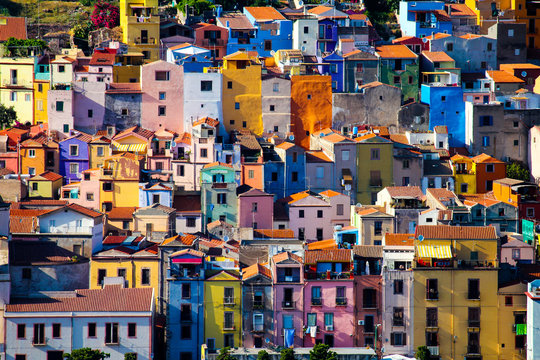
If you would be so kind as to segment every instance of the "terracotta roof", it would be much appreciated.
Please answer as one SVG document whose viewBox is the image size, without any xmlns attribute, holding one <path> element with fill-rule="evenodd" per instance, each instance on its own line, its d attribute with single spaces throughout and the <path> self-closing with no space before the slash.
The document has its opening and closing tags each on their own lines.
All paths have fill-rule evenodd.
<svg viewBox="0 0 540 360">
<path fill-rule="evenodd" d="M 198 251 L 194 249 L 188 248 L 190 249 L 185 249 L 177 251 L 168 256 L 171 257 L 169 258 L 187 254 L 199 257 L 204 257 L 205 255 L 205 253 Z"/>
<path fill-rule="evenodd" d="M 413 36 L 403 36 L 392 40 L 392 43 L 398 43 L 409 40 L 414 39 L 416 39 L 420 41 L 420 38 Z"/>
<path fill-rule="evenodd" d="M 465 4 L 447 4 L 445 5 L 451 9 L 449 16 L 451 17 L 456 16 L 472 16 L 476 17 L 477 16 L 472 9 L 471 9 Z"/>
<path fill-rule="evenodd" d="M 421 188 L 418 186 L 396 186 L 394 187 L 386 187 L 386 189 L 392 198 L 408 197 L 412 197 L 418 199 L 422 199 L 423 195 Z"/>
<path fill-rule="evenodd" d="M 277 264 L 279 263 L 290 259 L 301 264 L 302 262 L 303 264 L 303 259 L 299 256 L 290 252 L 286 251 L 288 252 L 284 252 L 274 255 L 273 258 L 274 263 Z"/>
<path fill-rule="evenodd" d="M 489 70 L 485 73 L 496 83 L 523 83 L 525 82 L 521 79 L 505 71 L 499 70 Z"/>
<path fill-rule="evenodd" d="M 499 163 L 504 164 L 504 162 L 492 157 L 492 156 L 491 156 L 484 153 L 481 154 L 476 156 L 471 159 L 476 163 Z"/>
<path fill-rule="evenodd" d="M 277 239 L 295 239 L 294 231 L 290 229 L 255 229 L 254 228 L 253 233 L 254 238 Z"/>
<path fill-rule="evenodd" d="M 125 137 L 129 135 L 134 134 L 138 135 L 148 140 L 149 140 L 153 137 L 155 132 L 150 130 L 145 129 L 139 126 L 135 126 L 130 128 L 129 128 L 117 134 L 112 138 L 115 139 L 119 139 Z"/>
<path fill-rule="evenodd" d="M 320 151 L 306 151 L 306 162 L 310 163 L 325 162 L 333 162 L 322 150 Z"/>
<path fill-rule="evenodd" d="M 360 207 L 355 207 L 355 212 L 360 216 L 364 216 L 376 214 L 386 215 L 390 216 L 384 212 L 384 208 L 382 207 L 374 206 L 364 207 L 366 206 L 362 206 Z"/>
<path fill-rule="evenodd" d="M 102 242 L 103 245 L 119 245 L 123 243 L 129 242 L 131 246 L 132 245 L 136 245 L 138 244 L 146 238 L 143 236 L 137 236 L 139 237 L 131 236 L 107 236 Z"/>
<path fill-rule="evenodd" d="M 429 60 L 433 62 L 450 62 L 455 61 L 448 54 L 443 51 L 434 51 L 436 52 L 428 51 L 423 51 L 422 54 L 425 57 Z"/>
<path fill-rule="evenodd" d="M 434 198 L 442 201 L 446 201 L 450 199 L 455 199 L 457 196 L 451 191 L 445 188 L 427 188 L 425 193 L 430 193 Z"/>
<path fill-rule="evenodd" d="M 305 251 L 305 259 L 304 263 L 307 265 L 317 264 L 318 262 L 325 263 L 331 262 L 332 263 L 337 263 L 352 262 L 352 255 L 351 250 L 343 249 L 338 249 L 334 250 L 321 250 Z"/>
<path fill-rule="evenodd" d="M 451 35 L 446 33 L 437 33 L 427 37 L 425 37 L 429 40 L 436 40 L 448 37 L 452 36 Z"/>
<path fill-rule="evenodd" d="M 391 134 L 389 137 L 393 142 L 409 145 L 409 142 L 405 134 Z"/>
<path fill-rule="evenodd" d="M 469 34 L 471 33 L 467 34 L 465 34 L 458 37 L 469 40 L 474 39 L 476 39 L 482 37 L 482 35 L 474 34 Z"/>
<path fill-rule="evenodd" d="M 386 233 L 384 238 L 385 246 L 414 246 L 414 234 L 390 233 Z"/>
<path fill-rule="evenodd" d="M 102 289 L 96 289 L 92 290 L 84 289 L 75 291 L 76 296 L 72 297 L 52 297 L 45 299 L 22 299 L 6 306 L 6 312 L 99 312 L 148 312 L 152 311 L 153 297 L 153 288 L 123 288 L 119 286 L 106 286 Z"/>
<path fill-rule="evenodd" d="M 377 54 L 382 58 L 395 59 L 401 59 L 405 58 L 410 59 L 415 59 L 419 56 L 404 45 L 383 45 L 381 46 L 377 46 L 376 49 Z"/>
<path fill-rule="evenodd" d="M 349 18 L 352 20 L 368 20 L 368 18 L 366 14 L 349 14 Z"/>
<path fill-rule="evenodd" d="M 253 26 L 245 15 L 241 13 L 225 13 L 220 17 L 218 18 L 219 22 L 225 27 L 228 21 L 230 29 L 254 29 Z"/>
<path fill-rule="evenodd" d="M 175 209 L 158 203 L 155 203 L 151 205 L 146 207 L 139 208 L 135 211 L 134 216 L 138 216 L 159 215 L 164 215 L 162 214 L 170 215 L 176 212 L 176 210 Z"/>
<path fill-rule="evenodd" d="M 451 19 L 446 11 L 441 9 L 437 9 L 439 10 L 433 10 L 433 14 L 434 13 L 437 20 L 445 22 L 450 22 L 451 20 Z"/>
<path fill-rule="evenodd" d="M 182 233 L 166 239 L 160 244 L 160 246 L 169 245 L 174 242 L 179 242 L 184 245 L 191 246 L 192 246 L 194 241 L 198 238 L 198 236 L 193 234 L 184 234 Z"/>
<path fill-rule="evenodd" d="M 260 274 L 268 278 L 268 279 L 272 279 L 272 275 L 270 270 L 264 266 L 260 264 L 254 264 L 242 270 L 242 279 L 245 280 Z"/>
<path fill-rule="evenodd" d="M 206 124 L 213 127 L 217 127 L 219 124 L 220 123 L 219 120 L 208 117 L 204 117 L 195 121 L 192 125 L 193 126 L 197 126 L 202 124 Z"/>
<path fill-rule="evenodd" d="M 140 83 L 109 83 L 107 88 L 106 93 L 122 93 L 120 94 L 129 93 L 142 93 Z"/>
<path fill-rule="evenodd" d="M 5 42 L 11 37 L 18 39 L 27 39 L 26 18 L 24 17 L 0 17 L 0 41 Z M 3 23 L 5 20 L 5 24 Z"/>
<path fill-rule="evenodd" d="M 494 196 L 492 192 L 488 193 L 482 194 L 460 194 L 459 196 L 460 198 L 466 206 L 473 206 L 477 204 L 484 205 L 482 206 L 489 207 L 501 203 L 501 201 L 497 200 Z"/>
<path fill-rule="evenodd" d="M 211 168 L 212 167 L 221 166 L 231 168 L 233 168 L 232 165 L 226 163 L 218 162 L 212 162 L 214 163 L 210 163 L 203 166 L 203 169 Z"/>
<path fill-rule="evenodd" d="M 439 125 L 434 127 L 434 132 L 440 134 L 448 134 L 448 127 L 444 125 Z"/>
<path fill-rule="evenodd" d="M 540 66 L 530 63 L 519 63 L 515 64 L 500 64 L 500 70 L 509 71 L 520 69 L 540 69 Z"/>
<path fill-rule="evenodd" d="M 313 195 L 310 191 L 306 190 L 298 193 L 292 194 L 289 196 L 285 198 L 279 200 L 279 201 L 289 203 L 287 204 L 292 204 L 298 201 L 308 197 L 308 196 Z"/>
<path fill-rule="evenodd" d="M 319 194 L 326 197 L 332 197 L 340 195 L 344 195 L 343 194 L 332 190 L 326 190 L 319 193 Z"/>
<path fill-rule="evenodd" d="M 87 261 L 87 259 L 73 252 L 58 246 L 56 242 L 48 241 L 18 241 L 14 240 L 9 242 L 9 261 L 10 265 L 14 266 L 47 265 L 73 263 L 73 259 L 76 257 L 82 261 Z"/>
<path fill-rule="evenodd" d="M 314 14 L 319 15 L 325 12 L 330 11 L 334 9 L 334 7 L 319 5 L 307 11 L 310 13 Z"/>
<path fill-rule="evenodd" d="M 110 66 L 114 65 L 115 61 L 115 54 L 107 53 L 102 53 L 94 52 L 91 59 L 89 63 L 89 65 L 96 66 L 105 65 Z"/>
<path fill-rule="evenodd" d="M 353 251 L 354 255 L 361 257 L 370 258 L 382 258 L 383 256 L 383 246 L 379 245 L 357 245 L 353 246 Z"/>
<path fill-rule="evenodd" d="M 429 226 L 431 225 L 419 225 L 416 229 L 416 239 L 420 235 L 424 236 L 425 239 L 443 239 L 456 240 L 479 239 L 498 239 L 495 227 L 489 226 L 485 227 L 481 226 L 459 226 L 437 225 Z"/>
<path fill-rule="evenodd" d="M 346 137 L 340 134 L 334 133 L 329 135 L 328 135 L 321 138 L 321 140 L 327 141 L 332 143 L 351 142 L 352 142 L 352 139 Z"/>
<path fill-rule="evenodd" d="M 191 145 L 191 134 L 187 132 L 183 132 L 185 133 L 181 133 L 175 140 L 176 143 L 182 143 L 187 145 Z"/>
<path fill-rule="evenodd" d="M 336 242 L 334 239 L 326 239 L 328 240 L 323 240 L 312 242 L 307 244 L 308 248 L 306 249 L 311 250 L 327 250 L 338 249 Z"/>
<path fill-rule="evenodd" d="M 285 141 L 280 144 L 274 147 L 277 148 L 287 150 L 295 146 L 295 145 L 296 144 Z"/>
<path fill-rule="evenodd" d="M 46 171 L 46 172 L 40 174 L 29 179 L 30 180 L 42 180 L 40 179 L 35 179 L 38 178 L 42 178 L 49 181 L 54 181 L 64 178 L 60 175 L 50 171 Z"/>
<path fill-rule="evenodd" d="M 286 20 L 286 18 L 274 8 L 268 6 L 266 7 L 244 7 L 244 10 L 250 13 L 257 21 L 280 20 Z"/>
<path fill-rule="evenodd" d="M 107 213 L 107 215 L 108 219 L 113 220 L 132 220 L 133 216 L 133 214 L 137 209 L 137 207 L 113 207 L 110 212 Z"/>
<path fill-rule="evenodd" d="M 68 208 L 74 211 L 79 213 L 90 217 L 95 218 L 99 217 L 103 215 L 102 213 L 83 206 L 73 203 L 71 203 L 59 208 L 47 211 L 47 213 L 51 213 L 62 210 Z"/>
</svg>

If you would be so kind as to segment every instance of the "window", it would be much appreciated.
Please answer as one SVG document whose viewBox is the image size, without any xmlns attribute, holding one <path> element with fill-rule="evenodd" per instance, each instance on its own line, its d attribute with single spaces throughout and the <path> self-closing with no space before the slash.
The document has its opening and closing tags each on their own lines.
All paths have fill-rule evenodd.
<svg viewBox="0 0 540 360">
<path fill-rule="evenodd" d="M 401 307 L 394 307 L 393 309 L 393 313 L 392 326 L 404 326 L 404 309 Z"/>
<path fill-rule="evenodd" d="M 446 50 L 449 51 L 453 51 L 453 43 L 447 43 L 446 46 Z"/>
<path fill-rule="evenodd" d="M 104 279 L 107 275 L 107 270 L 105 269 L 100 269 L 99 268 L 98 273 L 97 285 L 103 285 L 103 281 Z"/>
<path fill-rule="evenodd" d="M 460 190 L 462 193 L 466 193 L 468 190 L 468 184 L 466 183 L 461 183 L 460 186 Z"/>
<path fill-rule="evenodd" d="M 426 282 L 426 300 L 437 300 L 439 299 L 438 292 L 438 279 L 427 279 Z"/>
<path fill-rule="evenodd" d="M 402 186 L 408 186 L 410 183 L 410 178 L 408 177 L 402 177 Z"/>
<path fill-rule="evenodd" d="M 381 234 L 382 236 L 382 221 L 375 221 L 374 224 L 374 235 L 380 236 Z"/>
<path fill-rule="evenodd" d="M 128 323 L 128 337 L 136 337 L 136 323 Z"/>
<path fill-rule="evenodd" d="M 183 283 L 181 289 L 181 295 L 182 299 L 187 299 L 191 298 L 191 284 L 187 283 Z"/>
<path fill-rule="evenodd" d="M 10 92 L 10 101 L 14 102 L 17 101 L 17 93 L 15 91 L 11 91 L 13 92 Z"/>
<path fill-rule="evenodd" d="M 129 110 L 127 108 L 123 108 L 122 110 L 121 108 L 121 115 L 123 116 L 127 116 L 129 114 Z"/>
<path fill-rule="evenodd" d="M 166 116 L 166 106 L 158 106 L 158 116 Z"/>
<path fill-rule="evenodd" d="M 363 64 L 359 63 L 357 63 L 356 66 L 356 72 L 363 72 Z"/>
<path fill-rule="evenodd" d="M 93 201 L 94 199 L 94 194 L 92 193 L 87 193 L 86 195 L 86 199 L 89 201 Z"/>
<path fill-rule="evenodd" d="M 323 218 L 323 210 L 317 210 L 317 218 Z"/>
<path fill-rule="evenodd" d="M 272 41 L 270 40 L 264 40 L 264 50 L 267 51 L 271 51 L 272 49 Z"/>
<path fill-rule="evenodd" d="M 96 337 L 96 333 L 97 325 L 96 323 L 88 323 L 87 330 L 87 337 L 91 338 L 95 338 Z"/>
<path fill-rule="evenodd" d="M 200 157 L 203 158 L 207 158 L 208 156 L 208 150 L 205 148 L 201 148 L 200 151 Z"/>
<path fill-rule="evenodd" d="M 220 204 L 227 204 L 227 194 L 225 193 L 218 193 L 217 196 L 217 203 Z"/>
<path fill-rule="evenodd" d="M 27 102 L 31 101 L 31 95 L 29 94 L 25 94 L 25 101 Z"/>
<path fill-rule="evenodd" d="M 62 101 L 56 101 L 56 107 L 55 107 L 57 112 L 63 112 L 64 110 L 64 102 Z"/>
<path fill-rule="evenodd" d="M 254 170 L 249 170 L 248 173 L 248 178 L 250 179 L 254 179 L 255 175 L 254 177 Z"/>
<path fill-rule="evenodd" d="M 509 29 L 508 32 L 508 37 L 513 37 L 514 35 L 514 29 Z"/>
<path fill-rule="evenodd" d="M 270 112 L 274 112 L 275 110 L 275 105 L 269 105 L 269 110 Z"/>
<path fill-rule="evenodd" d="M 111 182 L 104 182 L 102 186 L 104 192 L 105 191 L 112 191 L 113 189 L 113 183 Z"/>
<path fill-rule="evenodd" d="M 471 300 L 479 300 L 480 298 L 480 294 L 479 279 L 468 279 L 468 299 Z"/>
<path fill-rule="evenodd" d="M 298 182 L 298 172 L 294 171 L 293 171 L 291 175 L 291 181 L 294 182 Z"/>
<path fill-rule="evenodd" d="M 26 360 L 26 355 L 24 354 L 16 354 L 15 356 L 15 360 Z"/>
<path fill-rule="evenodd" d="M 489 42 L 487 44 L 487 51 L 492 51 L 493 49 L 493 43 Z"/>
<path fill-rule="evenodd" d="M 301 240 L 305 240 L 305 228 L 299 228 L 298 231 L 298 239 Z"/>
<path fill-rule="evenodd" d="M 312 97 L 311 94 L 308 94 L 307 97 L 308 100 L 311 100 Z"/>
<path fill-rule="evenodd" d="M 32 182 L 32 189 L 33 191 L 37 191 L 38 189 L 38 183 L 36 182 Z"/>
<path fill-rule="evenodd" d="M 36 323 L 38 324 L 34 324 L 33 331 L 33 344 L 45 344 L 45 324 L 41 323 Z"/>
<path fill-rule="evenodd" d="M 404 283 L 403 280 L 401 280 L 397 279 L 399 280 L 394 280 L 394 289 L 393 293 L 396 294 L 403 294 L 403 287 Z"/>
<path fill-rule="evenodd" d="M 155 80 L 158 81 L 169 81 L 169 71 L 155 71 Z"/>
<path fill-rule="evenodd" d="M 211 91 L 212 91 L 212 81 L 204 80 L 200 83 L 201 92 L 202 91 L 206 91 L 204 92 Z"/>
<path fill-rule="evenodd" d="M 325 330 L 328 331 L 333 331 L 334 329 L 334 314 L 332 313 L 325 313 L 324 316 Z"/>
<path fill-rule="evenodd" d="M 520 49 L 518 48 L 516 48 L 514 52 L 515 56 L 519 56 L 520 54 Z"/>
<path fill-rule="evenodd" d="M 73 174 L 78 174 L 79 172 L 79 164 L 77 163 L 70 163 L 70 173 Z"/>
<path fill-rule="evenodd" d="M 62 73 L 65 72 L 65 66 L 63 65 L 59 65 L 58 68 L 58 72 Z"/>
<path fill-rule="evenodd" d="M 438 327 L 438 309 L 435 307 L 430 307 L 426 308 L 426 327 Z"/>
<path fill-rule="evenodd" d="M 511 296 L 505 296 L 505 306 L 513 306 L 513 297 Z"/>
<path fill-rule="evenodd" d="M 248 122 L 244 121 L 242 123 L 243 128 L 246 128 L 247 127 L 247 123 Z"/>
<path fill-rule="evenodd" d="M 487 62 L 483 61 L 482 63 L 481 61 L 481 67 L 482 69 L 486 69 L 487 67 Z"/>
<path fill-rule="evenodd" d="M 535 209 L 533 208 L 527 208 L 526 211 L 526 216 L 529 217 L 534 217 L 535 215 Z"/>
<path fill-rule="evenodd" d="M 235 102 L 235 108 L 236 110 L 240 109 L 240 103 L 239 102 Z"/>
<path fill-rule="evenodd" d="M 317 228 L 316 231 L 316 239 L 319 241 L 323 240 L 323 229 L 321 228 Z"/>
<path fill-rule="evenodd" d="M 313 286 L 311 290 L 311 304 L 314 305 L 322 305 L 322 292 L 321 287 L 317 286 Z"/>
<path fill-rule="evenodd" d="M 490 145 L 490 137 L 488 136 L 483 136 L 482 139 L 482 146 L 487 147 L 491 146 Z"/>
<path fill-rule="evenodd" d="M 519 140 L 514 140 L 513 143 L 514 146 L 519 146 Z"/>
<path fill-rule="evenodd" d="M 160 203 L 160 194 L 153 194 L 152 197 L 152 202 L 153 204 Z"/>
<path fill-rule="evenodd" d="M 224 315 L 224 329 L 234 329 L 234 313 L 232 312 L 225 312 Z"/>
<path fill-rule="evenodd" d="M 406 337 L 405 333 L 399 332 L 393 332 L 389 335 L 391 335 L 391 345 L 398 346 L 405 346 L 406 344 Z"/>
<path fill-rule="evenodd" d="M 53 323 L 52 326 L 52 337 L 55 338 L 60 338 L 61 336 L 61 324 L 59 323 Z"/>
<path fill-rule="evenodd" d="M 142 268 L 144 269 L 141 269 L 141 285 L 150 285 L 150 269 L 146 268 Z"/>
<path fill-rule="evenodd" d="M 273 92 L 279 92 L 279 83 L 273 83 Z"/>
<path fill-rule="evenodd" d="M 232 89 L 233 88 L 233 84 L 232 81 L 228 81 L 227 83 L 227 87 L 228 89 Z"/>
<path fill-rule="evenodd" d="M 363 308 L 375 308 L 377 307 L 376 300 L 376 290 L 371 288 L 367 288 L 363 289 Z"/>
<path fill-rule="evenodd" d="M 337 204 L 336 209 L 336 215 L 340 216 L 344 215 L 344 205 L 342 204 Z"/>
<path fill-rule="evenodd" d="M 307 325 L 308 327 L 313 326 L 317 326 L 317 314 L 315 313 L 308 313 L 307 316 Z"/>
<path fill-rule="evenodd" d="M 517 260 L 519 260 L 521 256 L 520 249 L 512 249 L 512 259 Z"/>
<path fill-rule="evenodd" d="M 491 116 L 480 116 L 479 119 L 480 126 L 492 126 L 493 124 L 493 117 Z"/>
<path fill-rule="evenodd" d="M 17 324 L 17 338 L 20 339 L 24 339 L 26 336 L 26 325 L 24 324 Z"/>
<path fill-rule="evenodd" d="M 118 344 L 118 323 L 106 323 L 105 330 L 105 344 Z"/>
<path fill-rule="evenodd" d="M 401 79 L 400 76 L 394 76 L 393 79 L 393 83 L 395 84 L 399 84 L 401 83 Z"/>
<path fill-rule="evenodd" d="M 371 160 L 380 160 L 380 149 L 376 148 L 372 148 L 370 154 L 371 152 Z"/>
</svg>

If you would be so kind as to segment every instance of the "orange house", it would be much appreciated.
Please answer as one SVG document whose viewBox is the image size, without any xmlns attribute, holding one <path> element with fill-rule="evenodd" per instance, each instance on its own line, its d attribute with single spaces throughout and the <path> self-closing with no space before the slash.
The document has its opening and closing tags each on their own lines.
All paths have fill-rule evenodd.
<svg viewBox="0 0 540 360">
<path fill-rule="evenodd" d="M 293 132 L 295 139 L 295 143 L 305 149 L 309 149 L 310 143 L 310 134 L 332 126 L 332 93 L 331 76 L 311 75 L 295 75 L 291 77 L 291 132 Z"/>
<path fill-rule="evenodd" d="M 262 157 L 260 157 L 258 162 L 248 163 L 242 163 L 241 180 L 241 185 L 248 185 L 254 188 L 264 191 L 264 165 L 262 162 Z"/>
<path fill-rule="evenodd" d="M 502 179 L 506 177 L 506 165 L 504 162 L 494 158 L 486 154 L 481 154 L 472 158 L 473 161 L 476 165 L 476 192 L 480 194 L 488 192 L 493 190 L 493 182 L 496 180 Z"/>
<path fill-rule="evenodd" d="M 55 173 L 59 173 L 59 153 L 58 144 L 53 140 L 49 140 L 45 134 L 40 134 L 32 138 L 24 141 L 20 144 L 20 151 L 19 153 L 21 168 L 20 170 L 22 174 L 28 174 L 33 175 L 40 174 L 46 171 L 51 171 Z"/>
</svg>

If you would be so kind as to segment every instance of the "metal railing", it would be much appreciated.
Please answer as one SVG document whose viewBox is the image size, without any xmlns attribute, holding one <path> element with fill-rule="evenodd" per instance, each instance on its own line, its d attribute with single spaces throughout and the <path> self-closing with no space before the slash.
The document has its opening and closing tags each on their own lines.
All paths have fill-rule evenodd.
<svg viewBox="0 0 540 360">
<path fill-rule="evenodd" d="M 282 304 L 282 308 L 285 309 L 290 309 L 295 308 L 296 302 L 294 301 L 283 301 Z"/>
<path fill-rule="evenodd" d="M 347 305 L 347 298 L 345 297 L 336 297 L 336 305 L 339 306 Z"/>
</svg>

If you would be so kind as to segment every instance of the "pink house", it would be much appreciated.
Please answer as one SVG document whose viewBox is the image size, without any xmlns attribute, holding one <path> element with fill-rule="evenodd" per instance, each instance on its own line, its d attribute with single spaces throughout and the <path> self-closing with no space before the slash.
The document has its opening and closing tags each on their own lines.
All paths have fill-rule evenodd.
<svg viewBox="0 0 540 360">
<path fill-rule="evenodd" d="M 342 249 L 333 250 L 311 250 L 305 251 L 304 267 L 305 271 L 304 304 L 304 322 L 307 334 L 304 338 L 304 347 L 311 347 L 320 342 L 324 343 L 332 347 L 354 347 L 355 319 L 355 303 L 352 250 Z"/>
<path fill-rule="evenodd" d="M 61 200 L 65 200 L 72 203 L 96 210 L 100 210 L 100 169 L 96 168 L 92 169 L 89 169 L 82 172 L 82 178 L 80 182 L 75 182 L 62 186 L 61 191 Z"/>
<path fill-rule="evenodd" d="M 244 227 L 258 229 L 272 229 L 273 221 L 273 195 L 252 187 L 246 185 L 242 185 L 237 189 L 238 199 L 238 225 L 240 228 Z"/>
<path fill-rule="evenodd" d="M 350 202 L 350 197 L 338 192 L 331 190 L 327 190 L 319 193 L 320 196 L 325 200 L 330 203 L 332 210 L 328 216 L 327 220 L 331 223 L 332 227 L 339 225 L 343 227 L 349 226 L 350 222 L 350 213 L 351 209 Z"/>
<path fill-rule="evenodd" d="M 501 263 L 507 263 L 512 266 L 516 266 L 518 262 L 519 263 L 524 263 L 531 264 L 535 262 L 535 251 L 533 246 L 528 244 L 527 243 L 517 239 L 509 238 L 509 241 L 501 246 Z"/>
<path fill-rule="evenodd" d="M 143 93 L 142 99 L 141 118 L 141 126 L 148 129 L 155 131 L 162 129 L 168 129 L 180 133 L 184 131 L 183 120 L 183 86 L 184 80 L 183 67 L 160 60 L 142 66 L 141 71 L 141 89 Z"/>
<path fill-rule="evenodd" d="M 115 62 L 115 54 L 113 53 L 94 52 L 88 64 L 82 66 L 80 62 L 75 69 L 75 80 L 85 82 L 102 82 L 107 84 L 113 82 L 113 66 Z"/>
<path fill-rule="evenodd" d="M 304 284 L 303 261 L 301 257 L 290 252 L 284 252 L 275 255 L 271 259 L 272 273 L 274 293 L 274 319 L 275 323 L 274 342 L 275 345 L 284 346 L 284 333 L 294 330 L 294 347 L 304 347 L 303 334 L 303 320 L 304 298 L 303 292 Z"/>
<path fill-rule="evenodd" d="M 169 181 L 171 176 L 170 169 L 171 171 L 172 154 L 171 150 L 172 144 L 176 134 L 170 131 L 163 129 L 156 131 L 147 152 L 147 168 L 152 171 L 150 178 L 162 181 Z"/>
</svg>

